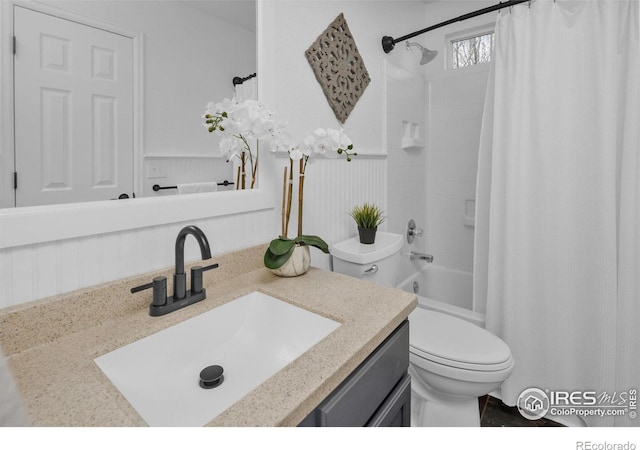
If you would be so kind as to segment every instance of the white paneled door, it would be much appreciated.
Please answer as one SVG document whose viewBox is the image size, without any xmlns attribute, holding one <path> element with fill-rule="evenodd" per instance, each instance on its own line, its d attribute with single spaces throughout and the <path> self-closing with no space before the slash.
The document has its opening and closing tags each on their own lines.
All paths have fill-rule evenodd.
<svg viewBox="0 0 640 450">
<path fill-rule="evenodd" d="M 14 10 L 14 33 L 16 37 L 15 69 L 15 152 L 17 177 L 16 206 L 26 206 L 114 199 L 125 193 L 131 196 L 133 189 L 133 52 L 132 39 L 107 31 L 25 8 L 16 6 Z"/>
</svg>

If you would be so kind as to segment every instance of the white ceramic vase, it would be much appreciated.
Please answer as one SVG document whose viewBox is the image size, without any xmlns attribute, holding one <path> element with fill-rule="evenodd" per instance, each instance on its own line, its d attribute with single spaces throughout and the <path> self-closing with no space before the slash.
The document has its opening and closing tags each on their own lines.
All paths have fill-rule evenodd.
<svg viewBox="0 0 640 450">
<path fill-rule="evenodd" d="M 302 275 L 308 271 L 310 264 L 310 251 L 309 246 L 305 245 L 296 244 L 292 254 L 289 259 L 284 265 L 277 269 L 271 269 L 272 272 L 277 275 L 283 277 L 294 277 Z"/>
</svg>

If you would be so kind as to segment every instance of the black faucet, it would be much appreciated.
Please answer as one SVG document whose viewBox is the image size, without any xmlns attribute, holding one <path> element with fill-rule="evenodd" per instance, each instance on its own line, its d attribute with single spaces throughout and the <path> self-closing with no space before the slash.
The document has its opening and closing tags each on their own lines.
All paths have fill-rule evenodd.
<svg viewBox="0 0 640 450">
<path fill-rule="evenodd" d="M 174 301 L 183 299 L 186 295 L 186 274 L 184 271 L 184 247 L 187 235 L 191 234 L 195 237 L 199 245 L 201 253 L 201 259 L 211 259 L 210 247 L 207 238 L 200 228 L 192 225 L 187 226 L 180 230 L 176 239 L 175 248 L 175 272 L 173 277 L 174 281 L 174 293 L 173 297 Z"/>
<path fill-rule="evenodd" d="M 157 316 L 163 315 L 202 300 L 206 297 L 206 291 L 203 287 L 203 272 L 209 270 L 217 268 L 219 264 L 215 264 L 205 267 L 197 266 L 191 267 L 191 289 L 187 291 L 186 284 L 186 274 L 184 270 L 184 246 L 187 235 L 192 234 L 198 242 L 201 252 L 201 260 L 210 259 L 211 255 L 209 243 L 205 235 L 200 228 L 190 225 L 180 230 L 176 239 L 175 248 L 175 272 L 173 276 L 174 284 L 174 293 L 173 297 L 167 297 L 166 277 L 162 276 L 154 278 L 152 282 L 131 289 L 132 294 L 153 287 L 153 300 L 150 306 L 150 316 Z"/>
</svg>

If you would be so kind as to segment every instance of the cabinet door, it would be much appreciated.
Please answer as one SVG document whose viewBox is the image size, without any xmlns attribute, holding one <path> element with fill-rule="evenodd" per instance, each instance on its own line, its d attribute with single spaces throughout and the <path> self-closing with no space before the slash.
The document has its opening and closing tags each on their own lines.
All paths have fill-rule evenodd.
<svg viewBox="0 0 640 450">
<path fill-rule="evenodd" d="M 411 388 L 411 380 L 408 373 L 398 384 L 376 413 L 366 425 L 368 427 L 406 427 L 410 426 Z"/>
<path fill-rule="evenodd" d="M 366 360 L 301 423 L 300 426 L 345 426 L 358 427 L 367 425 L 387 400 L 402 378 L 406 376 L 409 360 L 409 321 L 404 321 Z"/>
</svg>

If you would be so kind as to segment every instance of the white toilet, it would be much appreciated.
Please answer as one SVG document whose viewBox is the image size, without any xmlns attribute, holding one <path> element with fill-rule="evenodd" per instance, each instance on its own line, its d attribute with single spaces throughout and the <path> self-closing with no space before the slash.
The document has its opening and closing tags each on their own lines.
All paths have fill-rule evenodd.
<svg viewBox="0 0 640 450">
<path fill-rule="evenodd" d="M 423 308 L 420 304 L 410 315 L 410 363 L 409 372 L 412 378 L 412 387 L 411 426 L 480 426 L 478 398 L 495 390 L 507 379 L 513 368 L 514 362 L 509 348 L 501 339 L 484 329 L 462 319 Z M 378 232 L 375 245 L 360 244 L 357 237 L 332 245 L 329 250 L 333 257 L 334 271 L 390 286 L 396 287 L 403 235 Z"/>
<path fill-rule="evenodd" d="M 403 235 L 384 232 L 376 232 L 375 244 L 361 244 L 358 237 L 354 237 L 331 246 L 330 251 L 333 261 L 333 270 L 336 272 L 371 281 L 388 286 L 395 287 L 397 283 L 398 267 L 400 263 L 400 252 L 403 242 Z"/>
</svg>

